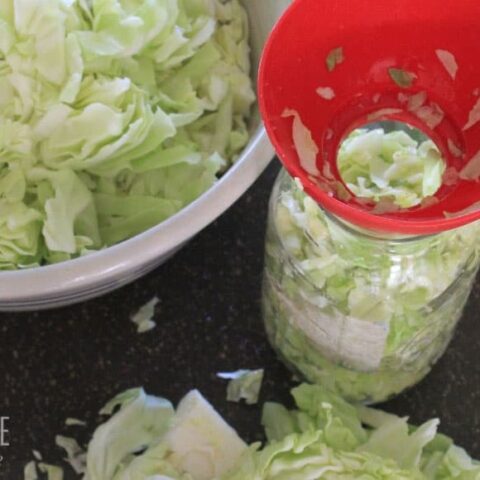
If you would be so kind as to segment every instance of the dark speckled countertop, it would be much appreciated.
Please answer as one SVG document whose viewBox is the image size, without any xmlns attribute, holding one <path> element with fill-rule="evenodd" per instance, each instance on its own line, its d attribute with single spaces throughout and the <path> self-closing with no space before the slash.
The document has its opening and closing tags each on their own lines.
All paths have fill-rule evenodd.
<svg viewBox="0 0 480 480">
<path fill-rule="evenodd" d="M 102 298 L 59 310 L 20 314 L 0 314 L 0 417 L 8 416 L 9 447 L 0 447 L 0 479 L 21 480 L 24 464 L 32 458 L 32 449 L 39 450 L 47 461 L 58 463 L 64 453 L 54 445 L 54 436 L 61 432 L 85 441 L 96 422 L 98 409 L 116 393 L 134 386 L 144 386 L 147 391 L 176 401 L 191 388 L 198 388 L 247 440 L 261 439 L 260 406 L 251 407 L 225 402 L 225 381 L 215 378 L 216 371 L 266 367 L 266 376 L 260 400 L 274 399 L 287 402 L 292 377 L 276 359 L 265 338 L 260 317 L 260 287 L 263 258 L 263 239 L 268 197 L 278 166 L 273 164 L 241 200 L 168 262 L 144 278 Z M 410 416 L 413 423 L 437 416 L 442 419 L 441 429 L 476 456 L 480 458 L 480 366 L 478 318 L 480 307 L 480 285 L 478 281 L 451 346 L 429 376 L 418 386 L 386 405 L 393 412 Z M 156 312 L 157 328 L 143 335 L 138 335 L 128 316 L 156 294 L 160 300 Z M 64 426 L 67 416 L 87 420 L 91 430 Z M 66 467 L 66 480 L 78 478 Z"/>
</svg>

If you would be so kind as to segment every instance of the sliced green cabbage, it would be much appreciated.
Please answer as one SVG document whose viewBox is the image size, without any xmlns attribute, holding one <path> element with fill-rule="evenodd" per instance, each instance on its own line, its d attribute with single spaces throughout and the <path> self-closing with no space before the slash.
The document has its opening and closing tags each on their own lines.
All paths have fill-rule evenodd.
<svg viewBox="0 0 480 480">
<path fill-rule="evenodd" d="M 218 378 L 229 380 L 229 383 L 227 389 L 227 401 L 238 402 L 242 399 L 245 399 L 246 403 L 250 405 L 257 403 L 263 379 L 264 371 L 263 369 L 258 369 L 256 370 L 239 370 L 235 372 L 223 372 L 217 373 Z"/>
<path fill-rule="evenodd" d="M 420 144 L 404 131 L 395 131 L 386 133 L 381 127 L 370 131 L 362 129 L 355 130 L 342 142 L 337 159 L 339 171 L 343 180 L 351 191 L 356 197 L 368 199 L 378 202 L 384 199 L 390 200 L 398 207 L 407 208 L 419 205 L 425 199 L 434 195 L 442 184 L 442 179 L 446 165 L 436 145 L 429 139 Z"/>
<path fill-rule="evenodd" d="M 34 461 L 31 461 L 25 465 L 24 470 L 24 480 L 38 480 L 38 477 L 36 465 Z"/>
<path fill-rule="evenodd" d="M 280 404 L 269 403 L 264 406 L 263 420 L 268 438 L 268 444 L 263 448 L 258 444 L 252 446 L 240 465 L 223 480 L 245 480 L 253 478 L 257 480 L 310 479 L 345 480 L 354 478 L 395 480 L 474 479 L 480 472 L 480 464 L 445 436 L 437 433 L 438 420 L 433 419 L 418 427 L 409 426 L 407 419 L 373 409 L 351 405 L 322 387 L 304 384 L 292 391 L 297 408 L 289 411 Z M 270 436 L 273 431 L 279 435 Z"/>
<path fill-rule="evenodd" d="M 127 392 L 110 403 L 103 412 L 120 405 L 120 410 L 108 420 L 97 428 L 88 447 L 86 478 L 90 480 L 113 480 L 134 458 L 135 453 L 140 452 L 150 445 L 156 444 L 168 430 L 174 415 L 174 408 L 167 400 L 147 395 L 142 389 L 135 389 Z M 128 432 L 127 436 L 122 432 Z"/>
<path fill-rule="evenodd" d="M 286 109 L 281 116 L 286 117 L 293 117 L 292 135 L 294 144 L 299 156 L 301 166 L 309 175 L 318 175 L 319 172 L 316 165 L 316 161 L 319 150 L 312 136 L 311 132 L 303 123 L 297 111 Z"/>
<path fill-rule="evenodd" d="M 159 301 L 158 297 L 155 296 L 149 301 L 141 307 L 139 309 L 136 313 L 131 316 L 131 320 L 137 327 L 137 333 L 144 333 L 151 330 L 156 327 L 156 323 L 152 320 L 155 312 L 155 307 Z"/>
<path fill-rule="evenodd" d="M 43 457 L 42 458 L 42 454 L 39 451 L 34 449 L 35 450 L 32 450 L 33 457 L 36 459 L 34 460 L 41 461 Z"/>
<path fill-rule="evenodd" d="M 372 454 L 332 448 L 325 441 L 322 431 L 312 431 L 299 434 L 292 434 L 280 441 L 267 446 L 264 450 L 257 452 L 252 452 L 250 460 L 242 465 L 228 480 L 245 480 L 254 478 L 259 480 L 306 479 L 324 479 L 328 480 L 365 478 L 371 480 L 379 479 L 390 480 L 419 480 L 423 477 L 415 472 L 410 472 L 402 469 L 391 460 L 386 460 Z"/>
<path fill-rule="evenodd" d="M 0 269 L 24 268 L 58 262 L 84 255 L 134 236 L 172 216 L 207 190 L 236 159 L 248 140 L 247 121 L 255 98 L 250 77 L 248 20 L 239 0 L 118 0 L 46 0 L 39 2 L 24 0 L 6 0 L 0 12 L 0 221 Z"/>
<path fill-rule="evenodd" d="M 264 320 L 270 342 L 288 366 L 312 383 L 319 383 L 353 401 L 378 402 L 398 393 L 422 379 L 447 346 L 468 296 L 479 263 L 478 242 L 480 227 L 478 222 L 458 229 L 431 236 L 393 240 L 382 238 L 372 232 L 364 232 L 328 214 L 299 188 L 295 181 L 282 173 L 273 194 L 271 215 L 267 232 L 263 303 Z"/>
<path fill-rule="evenodd" d="M 115 412 L 108 420 L 97 428 L 88 446 L 86 475 L 83 480 L 150 480 L 158 477 L 176 480 L 206 480 L 217 478 L 234 466 L 247 447 L 236 433 L 197 391 L 193 391 L 184 397 L 175 411 L 170 402 L 165 399 L 148 395 L 141 389 L 131 389 L 117 396 L 102 409 L 102 413 L 108 414 Z"/>
<path fill-rule="evenodd" d="M 469 113 L 469 116 L 468 121 L 463 128 L 463 130 L 467 130 L 471 128 L 475 125 L 480 121 L 480 99 L 476 99 L 478 100 L 476 102 Z"/>
<path fill-rule="evenodd" d="M 165 441 L 171 453 L 169 457 L 170 461 L 179 471 L 187 473 L 195 480 L 209 480 L 213 478 L 219 478 L 234 467 L 247 448 L 246 444 L 241 440 L 233 428 L 229 426 L 205 399 L 201 395 L 198 391 L 194 390 L 185 396 L 178 406 L 172 426 L 165 436 Z"/>
<path fill-rule="evenodd" d="M 65 425 L 68 426 L 86 426 L 87 424 L 85 421 L 75 418 L 70 417 L 65 420 Z"/>
<path fill-rule="evenodd" d="M 344 62 L 344 56 L 343 47 L 337 47 L 330 51 L 327 56 L 325 62 L 326 60 L 326 66 L 328 71 L 331 72 L 340 64 Z"/>
<path fill-rule="evenodd" d="M 55 444 L 66 451 L 67 455 L 66 461 L 73 469 L 77 474 L 84 473 L 86 466 L 86 454 L 83 449 L 74 438 L 68 437 L 61 435 L 57 435 L 55 439 Z"/>
<path fill-rule="evenodd" d="M 435 52 L 437 57 L 445 69 L 453 80 L 455 80 L 459 67 L 456 58 L 452 52 L 446 50 L 438 49 Z"/>
<path fill-rule="evenodd" d="M 394 83 L 398 86 L 402 88 L 407 88 L 411 87 L 416 78 L 417 78 L 415 74 L 411 72 L 398 68 L 389 68 L 388 71 L 389 75 Z"/>
<path fill-rule="evenodd" d="M 165 399 L 148 395 L 141 389 L 133 389 L 116 396 L 107 406 L 107 410 L 119 408 L 106 423 L 98 427 L 89 446 L 87 473 L 82 480 L 320 480 L 380 479 L 385 480 L 474 480 L 480 475 L 480 463 L 470 457 L 466 451 L 455 445 L 451 439 L 437 432 L 438 420 L 432 419 L 417 427 L 410 425 L 408 419 L 360 405 L 350 404 L 334 393 L 318 385 L 302 384 L 292 390 L 296 408 L 290 410 L 281 404 L 270 402 L 264 405 L 262 420 L 267 438 L 266 444 L 255 443 L 248 447 L 197 390 L 193 390 L 183 398 L 174 414 L 170 403 Z M 60 467 L 39 463 L 39 470 L 47 475 L 49 480 L 62 480 L 63 472 Z M 37 480 L 35 461 L 25 467 L 25 480 Z M 70 440 L 58 442 L 76 450 L 78 445 Z"/>
</svg>

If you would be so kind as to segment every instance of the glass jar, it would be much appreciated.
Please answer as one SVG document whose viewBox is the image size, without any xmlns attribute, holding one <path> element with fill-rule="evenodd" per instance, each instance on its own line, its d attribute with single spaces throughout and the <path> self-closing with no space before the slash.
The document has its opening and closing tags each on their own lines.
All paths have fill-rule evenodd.
<svg viewBox="0 0 480 480">
<path fill-rule="evenodd" d="M 270 343 L 290 368 L 310 382 L 323 384 L 349 400 L 370 403 L 382 401 L 419 382 L 446 349 L 470 292 L 479 264 L 477 242 L 480 232 L 480 222 L 431 236 L 409 236 L 387 237 L 379 233 L 359 229 L 324 210 L 302 190 L 283 170 L 277 179 L 270 201 L 263 289 L 263 317 Z"/>
</svg>

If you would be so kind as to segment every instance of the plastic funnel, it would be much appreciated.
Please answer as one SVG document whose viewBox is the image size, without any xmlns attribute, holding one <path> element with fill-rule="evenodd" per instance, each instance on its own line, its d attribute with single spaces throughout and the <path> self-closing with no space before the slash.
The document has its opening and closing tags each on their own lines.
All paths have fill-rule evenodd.
<svg viewBox="0 0 480 480">
<path fill-rule="evenodd" d="M 397 0 L 393 2 L 386 0 L 295 0 L 274 29 L 265 47 L 259 75 L 259 97 L 261 110 L 268 134 L 282 162 L 291 175 L 300 179 L 307 193 L 326 208 L 350 222 L 366 228 L 397 233 L 428 234 L 443 231 L 480 219 L 480 185 L 476 172 L 480 172 L 480 120 L 480 60 L 480 2 L 476 0 Z M 420 129 L 435 142 L 442 151 L 448 167 L 443 185 L 435 196 L 436 200 L 425 205 L 381 215 L 372 213 L 373 206 L 354 198 L 342 199 L 326 189 L 323 174 L 312 175 L 302 168 L 292 140 L 292 117 L 283 115 L 287 109 L 296 111 L 320 150 L 315 163 L 319 172 L 331 171 L 334 178 L 341 181 L 336 165 L 336 152 L 342 140 L 353 128 L 378 120 L 399 120 Z M 321 95 L 316 91 L 320 88 L 329 88 Z"/>
</svg>

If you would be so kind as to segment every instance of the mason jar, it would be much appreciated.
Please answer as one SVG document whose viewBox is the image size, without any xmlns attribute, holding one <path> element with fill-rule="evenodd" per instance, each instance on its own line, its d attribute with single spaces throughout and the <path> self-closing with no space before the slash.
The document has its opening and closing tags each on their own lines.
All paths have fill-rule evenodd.
<svg viewBox="0 0 480 480">
<path fill-rule="evenodd" d="M 480 222 L 429 236 L 393 236 L 358 228 L 325 210 L 303 192 L 299 184 L 282 170 L 275 184 L 270 201 L 263 286 L 263 317 L 269 340 L 283 361 L 297 374 L 310 382 L 322 384 L 351 401 L 368 403 L 381 402 L 420 382 L 447 347 L 471 290 L 479 262 L 477 245 L 480 232 Z"/>
</svg>

